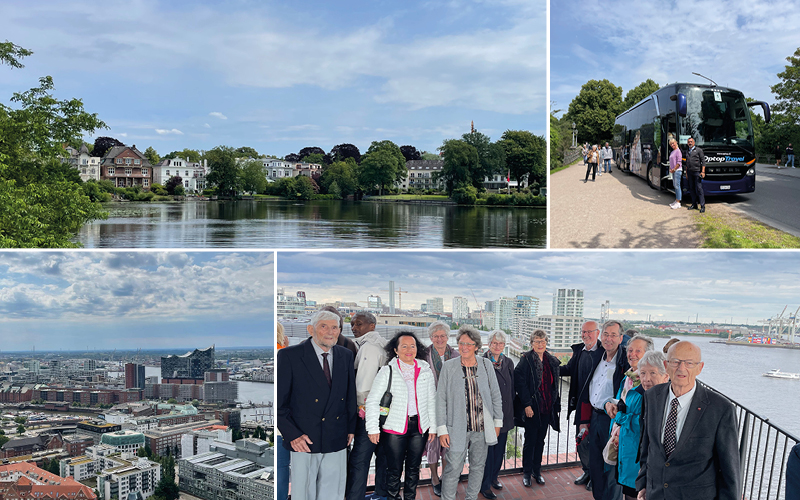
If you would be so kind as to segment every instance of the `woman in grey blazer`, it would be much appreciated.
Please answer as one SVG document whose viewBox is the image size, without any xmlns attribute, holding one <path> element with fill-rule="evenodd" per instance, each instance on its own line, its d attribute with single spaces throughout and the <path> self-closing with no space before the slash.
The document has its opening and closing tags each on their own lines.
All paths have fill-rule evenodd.
<svg viewBox="0 0 800 500">
<path fill-rule="evenodd" d="M 460 357 L 444 362 L 439 378 L 436 411 L 441 445 L 449 449 L 447 462 L 442 479 L 442 499 L 454 500 L 459 479 L 468 453 L 470 468 L 465 500 L 476 500 L 481 486 L 488 447 L 497 443 L 497 437 L 503 424 L 502 398 L 492 363 L 487 358 L 475 356 L 482 346 L 480 334 L 475 328 L 465 325 L 459 329 L 457 339 Z"/>
</svg>

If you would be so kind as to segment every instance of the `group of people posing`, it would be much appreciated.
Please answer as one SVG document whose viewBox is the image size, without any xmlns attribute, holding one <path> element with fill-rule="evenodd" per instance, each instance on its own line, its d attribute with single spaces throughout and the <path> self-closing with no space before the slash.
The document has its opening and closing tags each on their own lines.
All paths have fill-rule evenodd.
<svg viewBox="0 0 800 500">
<path fill-rule="evenodd" d="M 400 331 L 387 341 L 375 331 L 376 318 L 368 312 L 357 313 L 350 319 L 355 343 L 341 335 L 342 317 L 335 311 L 317 311 L 307 328 L 310 337 L 299 344 L 279 350 L 277 360 L 278 391 L 277 416 L 283 447 L 277 452 L 291 455 L 291 491 L 293 500 L 335 499 L 364 500 L 372 457 L 376 459 L 374 497 L 414 500 L 423 457 L 427 459 L 435 495 L 454 500 L 466 459 L 470 465 L 465 499 L 496 498 L 503 488 L 498 476 L 504 462 L 508 432 L 517 426 L 524 429 L 522 485 L 546 484 L 540 468 L 548 429 L 560 432 L 560 376 L 570 376 L 567 420 L 573 412 L 580 460 L 585 473 L 574 482 L 588 485 L 596 499 L 647 498 L 734 498 L 738 490 L 739 473 L 736 423 L 731 403 L 694 382 L 703 365 L 698 347 L 686 341 L 674 344 L 667 355 L 654 350 L 653 341 L 611 320 L 601 327 L 592 320 L 582 325 L 582 343 L 572 346 L 573 355 L 565 366 L 547 351 L 547 334 L 540 329 L 531 334 L 530 349 L 515 363 L 504 354 L 508 338 L 501 329 L 490 332 L 485 352 L 480 332 L 470 326 L 461 326 L 456 335 L 457 349 L 449 345 L 450 326 L 442 322 L 432 322 L 427 331 L 431 344 L 427 348 L 412 331 Z M 279 466 L 277 500 L 287 499 L 289 474 Z"/>
<path fill-rule="evenodd" d="M 613 151 L 608 142 L 600 149 L 596 144 L 591 146 L 585 142 L 582 148 L 584 163 L 587 167 L 584 183 L 588 182 L 589 174 L 592 173 L 592 181 L 594 182 L 597 175 L 602 176 L 603 173 L 611 173 L 611 162 L 613 159 Z M 598 165 L 599 167 L 599 174 L 598 173 Z"/>
</svg>

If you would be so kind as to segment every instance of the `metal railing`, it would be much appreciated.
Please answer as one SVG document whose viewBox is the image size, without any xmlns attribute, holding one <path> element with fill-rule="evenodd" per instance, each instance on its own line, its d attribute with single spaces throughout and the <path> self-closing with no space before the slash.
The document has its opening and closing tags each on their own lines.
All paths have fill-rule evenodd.
<svg viewBox="0 0 800 500">
<path fill-rule="evenodd" d="M 793 446 L 800 442 L 800 438 L 776 425 L 722 393 L 703 383 L 706 388 L 715 392 L 732 403 L 735 409 L 738 425 L 739 445 L 742 488 L 740 497 L 749 500 L 772 499 L 781 500 L 785 498 L 785 489 L 786 463 Z"/>
<path fill-rule="evenodd" d="M 698 381 L 708 389 L 724 397 L 733 404 L 737 416 L 739 441 L 742 490 L 740 497 L 744 500 L 783 500 L 785 496 L 786 463 L 793 446 L 800 442 L 800 438 L 785 430 L 713 388 Z M 574 435 L 575 428 L 571 418 L 567 420 L 566 396 L 569 386 L 569 377 L 561 377 L 560 390 L 562 395 L 561 432 L 557 433 L 550 428 L 547 434 L 542 462 L 542 470 L 579 466 Z M 506 458 L 501 469 L 501 475 L 522 473 L 522 449 L 524 441 L 524 432 L 520 433 L 518 427 L 509 432 L 506 452 Z M 423 476 L 419 480 L 420 485 L 430 484 L 430 479 Z M 371 490 L 375 487 L 371 476 L 367 489 Z M 426 471 L 427 464 L 424 456 L 421 471 Z M 462 475 L 462 480 L 466 480 L 466 475 Z"/>
</svg>

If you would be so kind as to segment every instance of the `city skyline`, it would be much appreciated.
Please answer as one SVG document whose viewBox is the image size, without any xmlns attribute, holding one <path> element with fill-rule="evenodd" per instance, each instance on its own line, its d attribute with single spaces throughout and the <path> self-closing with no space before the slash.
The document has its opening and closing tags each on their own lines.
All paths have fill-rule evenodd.
<svg viewBox="0 0 800 500">
<path fill-rule="evenodd" d="M 450 310 L 452 296 L 469 297 L 470 310 L 476 310 L 471 287 L 480 305 L 503 296 L 530 295 L 539 298 L 539 315 L 550 314 L 553 292 L 558 288 L 584 289 L 584 316 L 599 318 L 602 304 L 609 299 L 612 318 L 638 321 L 671 322 L 706 322 L 760 325 L 759 321 L 780 314 L 784 306 L 790 314 L 800 305 L 800 265 L 791 253 L 773 252 L 597 252 L 557 252 L 492 252 L 489 258 L 486 252 L 405 252 L 279 253 L 278 285 L 290 294 L 302 289 L 309 300 L 323 302 L 365 300 L 370 293 L 381 295 L 384 304 L 388 304 L 388 295 L 377 290 L 388 289 L 388 280 L 394 280 L 396 288 L 410 291 L 403 295 L 403 309 L 417 308 L 429 297 L 444 297 L 445 309 Z"/>
<path fill-rule="evenodd" d="M 142 150 L 152 145 L 161 155 L 186 148 L 207 150 L 219 145 L 255 147 L 262 154 L 282 156 L 315 145 L 327 151 L 339 143 L 354 143 L 364 154 L 372 141 L 389 140 L 432 152 L 446 139 L 458 138 L 470 130 L 470 122 L 496 141 L 506 129 L 529 130 L 540 136 L 546 131 L 546 10 L 542 4 L 510 0 L 463 3 L 415 1 L 400 5 L 337 3 L 303 0 L 294 3 L 151 1 L 132 4 L 115 1 L 102 4 L 86 1 L 32 3 L 6 2 L 3 7 L 6 30 L 4 38 L 35 53 L 24 60 L 25 69 L 1 68 L 0 93 L 5 103 L 13 94 L 37 86 L 39 76 L 53 76 L 57 98 L 81 98 L 87 111 L 95 113 L 111 127 L 95 134 L 111 136 Z"/>
<path fill-rule="evenodd" d="M 797 36 L 785 27 L 800 24 L 800 4 L 795 0 L 783 0 L 775 2 L 736 0 L 702 3 L 625 0 L 613 4 L 613 14 L 606 3 L 595 0 L 568 1 L 551 4 L 551 58 L 550 99 L 555 102 L 554 109 L 566 113 L 570 103 L 588 80 L 607 80 L 622 88 L 622 99 L 632 89 L 649 78 L 661 85 L 678 82 L 709 83 L 704 79 L 691 73 L 696 72 L 712 79 L 719 85 L 741 90 L 745 96 L 773 104 L 775 99 L 769 87 L 778 83 L 777 73 L 784 71 L 787 61 L 797 48 Z M 755 113 L 762 114 L 760 107 L 753 107 Z"/>
<path fill-rule="evenodd" d="M 240 347 L 273 346 L 274 256 L 273 252 L 71 252 L 4 252 L 0 257 L 0 334 L 3 352 L 15 351 L 46 350 L 160 349 L 211 346 Z"/>
</svg>

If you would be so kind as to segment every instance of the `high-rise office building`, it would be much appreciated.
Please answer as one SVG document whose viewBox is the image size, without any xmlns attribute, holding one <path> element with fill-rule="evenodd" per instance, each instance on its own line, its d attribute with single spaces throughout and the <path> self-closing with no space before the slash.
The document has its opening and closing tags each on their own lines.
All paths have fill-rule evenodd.
<svg viewBox="0 0 800 500">
<path fill-rule="evenodd" d="M 443 314 L 444 312 L 443 302 L 443 298 L 439 297 L 435 297 L 426 300 L 427 310 L 428 314 Z"/>
<path fill-rule="evenodd" d="M 570 289 L 562 288 L 556 290 L 553 296 L 552 316 L 583 317 L 584 301 L 584 290 L 580 289 Z"/>
<path fill-rule="evenodd" d="M 214 346 L 203 349 L 198 349 L 179 356 L 172 355 L 165 357 L 161 357 L 161 379 L 194 379 L 200 382 L 204 379 L 205 372 L 214 368 L 215 356 Z M 164 383 L 169 383 L 169 380 L 164 380 Z"/>
<path fill-rule="evenodd" d="M 463 319 L 469 319 L 469 314 L 468 299 L 463 297 L 458 296 L 453 298 L 452 307 L 452 318 L 454 322 L 458 322 Z"/>
<path fill-rule="evenodd" d="M 137 388 L 144 389 L 146 380 L 145 375 L 145 366 L 143 365 L 132 363 L 125 363 L 125 389 Z"/>
</svg>

